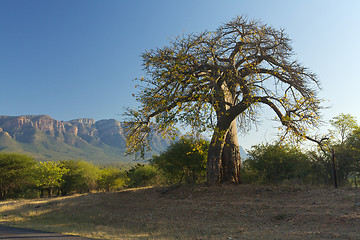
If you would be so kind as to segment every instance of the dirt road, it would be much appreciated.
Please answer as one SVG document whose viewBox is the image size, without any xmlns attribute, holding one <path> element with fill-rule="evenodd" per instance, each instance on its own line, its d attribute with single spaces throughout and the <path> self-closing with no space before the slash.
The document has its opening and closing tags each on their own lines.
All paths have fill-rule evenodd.
<svg viewBox="0 0 360 240">
<path fill-rule="evenodd" d="M 17 228 L 0 225 L 0 239 L 25 239 L 30 240 L 34 239 L 51 240 L 59 239 L 64 240 L 86 240 L 91 238 L 77 237 L 78 236 L 63 235 L 55 233 L 46 232 L 27 229 Z"/>
</svg>

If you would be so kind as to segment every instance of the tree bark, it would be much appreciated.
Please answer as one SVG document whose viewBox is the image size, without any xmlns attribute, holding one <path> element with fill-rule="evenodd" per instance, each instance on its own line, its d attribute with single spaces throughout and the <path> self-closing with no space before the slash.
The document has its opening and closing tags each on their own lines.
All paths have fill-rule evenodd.
<svg viewBox="0 0 360 240">
<path fill-rule="evenodd" d="M 223 91 L 224 101 L 223 111 L 217 112 L 218 118 L 217 128 L 214 133 L 209 147 L 207 167 L 207 183 L 210 185 L 227 182 L 236 183 L 241 183 L 240 174 L 240 170 L 241 160 L 237 133 L 236 116 L 231 117 L 225 112 L 230 108 L 229 103 L 234 103 L 234 96 L 229 89 L 230 88 L 226 84 L 221 87 Z"/>
<path fill-rule="evenodd" d="M 210 144 L 208 153 L 207 170 L 207 183 L 210 185 L 227 182 L 237 183 L 241 183 L 240 174 L 240 170 L 241 160 L 238 141 L 237 133 L 236 120 L 234 120 L 228 124 L 218 124 L 223 126 L 223 128 L 218 128 L 214 133 Z"/>
<path fill-rule="evenodd" d="M 221 165 L 221 159 L 222 151 L 224 143 L 217 135 L 219 135 L 214 133 L 211 142 L 209 146 L 208 154 L 207 167 L 207 183 L 210 185 L 214 185 L 220 183 L 220 179 L 221 173 L 220 175 Z"/>
<path fill-rule="evenodd" d="M 240 171 L 241 163 L 241 159 L 238 140 L 237 131 L 236 120 L 233 120 L 228 131 L 226 135 L 225 142 L 222 152 L 221 167 L 221 171 L 220 182 L 241 183 L 241 176 Z"/>
</svg>

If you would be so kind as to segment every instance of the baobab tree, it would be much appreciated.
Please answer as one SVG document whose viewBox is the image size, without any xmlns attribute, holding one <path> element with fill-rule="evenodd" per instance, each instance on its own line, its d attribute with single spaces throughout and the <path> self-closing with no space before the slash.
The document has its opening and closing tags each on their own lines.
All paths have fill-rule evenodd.
<svg viewBox="0 0 360 240">
<path fill-rule="evenodd" d="M 285 135 L 291 134 L 300 138 L 306 138 L 308 129 L 317 125 L 319 120 L 320 101 L 317 97 L 318 83 L 316 76 L 305 67 L 293 59 L 294 53 L 290 44 L 291 41 L 283 29 L 276 29 L 261 22 L 250 20 L 242 16 L 220 26 L 216 31 L 210 31 L 178 37 L 172 40 L 167 46 L 147 51 L 142 56 L 144 68 L 147 75 L 138 79 L 140 81 L 139 92 L 135 96 L 140 105 L 137 109 L 127 109 L 126 114 L 129 118 L 127 122 L 128 129 L 127 140 L 129 152 L 139 151 L 148 144 L 150 134 L 153 130 L 166 135 L 173 135 L 175 126 L 181 124 L 190 126 L 198 132 L 207 131 L 212 131 L 212 137 L 208 153 L 207 172 L 207 181 L 209 185 L 224 182 L 240 182 L 240 165 L 241 161 L 237 134 L 238 130 L 245 131 L 258 119 L 261 107 L 269 107 L 275 114 L 275 118 L 280 122 Z"/>
</svg>

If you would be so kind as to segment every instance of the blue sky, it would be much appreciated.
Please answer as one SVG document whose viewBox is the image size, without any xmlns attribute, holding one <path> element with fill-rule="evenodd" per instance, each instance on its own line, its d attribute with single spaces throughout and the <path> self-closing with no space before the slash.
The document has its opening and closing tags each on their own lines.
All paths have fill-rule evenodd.
<svg viewBox="0 0 360 240">
<path fill-rule="evenodd" d="M 181 34 L 211 30 L 239 15 L 245 15 L 253 19 L 260 19 L 265 23 L 277 28 L 284 28 L 292 40 L 297 59 L 317 74 L 322 87 L 320 97 L 326 100 L 325 105 L 332 107 L 322 112 L 326 121 L 342 113 L 348 113 L 360 119 L 359 97 L 360 80 L 357 72 L 360 68 L 360 44 L 360 1 L 307 0 L 298 1 L 274 0 L 253 1 L 237 0 L 184 0 L 180 1 L 162 0 L 105 0 L 64 0 L 60 1 L 36 0 L 0 0 L 0 115 L 11 115 L 46 114 L 58 120 L 68 120 L 87 117 L 96 120 L 114 118 L 120 120 L 125 107 L 137 105 L 131 95 L 135 91 L 133 79 L 144 75 L 142 71 L 141 53 L 148 49 L 165 46 L 172 38 Z M 274 117 L 267 114 L 258 131 L 253 131 L 240 138 L 240 144 L 247 148 L 254 144 L 271 140 L 274 134 L 274 129 L 267 119 Z"/>
</svg>

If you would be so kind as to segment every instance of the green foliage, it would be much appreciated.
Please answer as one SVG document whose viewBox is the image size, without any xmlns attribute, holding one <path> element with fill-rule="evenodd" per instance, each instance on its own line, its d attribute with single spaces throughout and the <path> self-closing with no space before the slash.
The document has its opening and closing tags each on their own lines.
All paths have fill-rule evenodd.
<svg viewBox="0 0 360 240">
<path fill-rule="evenodd" d="M 108 191 L 117 190 L 125 187 L 128 180 L 126 172 L 114 167 L 109 167 L 100 170 L 99 177 L 97 181 L 98 183 L 98 187 L 99 189 Z"/>
<path fill-rule="evenodd" d="M 352 131 L 352 133 L 348 135 L 344 142 L 340 144 L 334 146 L 335 150 L 335 157 L 337 165 L 337 173 L 338 177 L 339 185 L 346 185 L 350 179 L 360 176 L 360 130 L 358 127 L 356 130 Z"/>
<path fill-rule="evenodd" d="M 251 147 L 253 148 L 249 153 L 249 157 L 245 162 L 243 166 L 243 180 L 244 182 L 270 183 L 279 183 L 285 180 L 299 180 L 304 181 L 311 172 L 311 165 L 308 157 L 297 148 L 284 144 L 262 144 Z"/>
<path fill-rule="evenodd" d="M 72 160 L 64 160 L 66 161 L 61 161 L 61 163 L 65 169 L 68 169 L 68 171 L 63 177 L 63 182 L 61 186 L 61 191 L 62 195 L 66 195 L 71 192 L 83 193 L 88 192 L 97 188 L 97 180 L 99 176 L 99 168 L 88 162 L 81 160 L 76 161 Z"/>
<path fill-rule="evenodd" d="M 10 194 L 10 197 L 17 197 L 20 192 L 30 186 L 34 183 L 33 174 L 33 169 L 36 163 L 31 157 L 24 155 L 9 153 L 0 153 L 0 199 L 6 199 Z"/>
<path fill-rule="evenodd" d="M 346 140 L 352 133 L 352 132 L 358 128 L 357 121 L 356 123 L 356 118 L 352 116 L 349 114 L 343 114 L 343 113 L 338 116 L 337 116 L 330 120 L 330 123 L 334 130 L 330 130 L 330 132 L 333 138 L 338 138 L 337 141 L 341 144 L 343 144 Z"/>
<path fill-rule="evenodd" d="M 47 161 L 49 162 L 39 162 L 35 170 L 36 175 L 35 180 L 36 178 L 36 184 L 39 188 L 42 194 L 44 190 L 48 190 L 50 198 L 52 195 L 53 190 L 57 189 L 58 190 L 64 180 L 63 179 L 63 175 L 67 173 L 69 171 L 60 163 L 55 162 L 51 161 Z"/>
<path fill-rule="evenodd" d="M 360 176 L 360 129 L 358 129 L 353 132 L 353 133 L 348 139 L 346 143 L 346 146 L 348 150 L 348 153 L 352 159 L 353 160 L 352 163 L 353 174 L 358 176 L 359 178 Z"/>
<path fill-rule="evenodd" d="M 349 114 L 341 114 L 333 118 L 330 122 L 332 129 L 329 130 L 330 134 L 330 138 L 323 145 L 321 151 L 319 150 L 317 153 L 313 152 L 310 156 L 312 160 L 312 169 L 317 169 L 316 174 L 312 174 L 320 183 L 333 184 L 335 176 L 334 175 L 334 169 L 332 160 L 333 156 L 333 150 L 335 153 L 335 165 L 337 181 L 338 185 L 341 186 L 347 185 L 355 180 L 359 175 L 359 168 L 360 158 L 358 157 L 360 152 L 360 130 L 355 118 Z"/>
<path fill-rule="evenodd" d="M 170 145 L 168 149 L 159 156 L 154 156 L 150 161 L 153 165 L 157 167 L 164 175 L 168 183 L 184 182 L 191 183 L 200 182 L 205 180 L 206 171 L 206 167 L 207 153 L 209 147 L 209 143 L 204 140 L 198 140 L 182 138 L 181 140 Z"/>
<path fill-rule="evenodd" d="M 311 183 L 317 185 L 332 185 L 333 183 L 333 169 L 331 157 L 331 153 L 329 152 L 325 154 L 321 151 L 311 151 L 307 153 L 311 164 L 311 172 L 308 178 L 309 183 Z"/>
<path fill-rule="evenodd" d="M 137 165 L 130 169 L 127 174 L 128 178 L 128 187 L 143 187 L 148 186 L 155 183 L 156 179 L 157 173 L 156 169 L 152 166 L 151 165 L 147 165 L 137 164 Z"/>
</svg>

